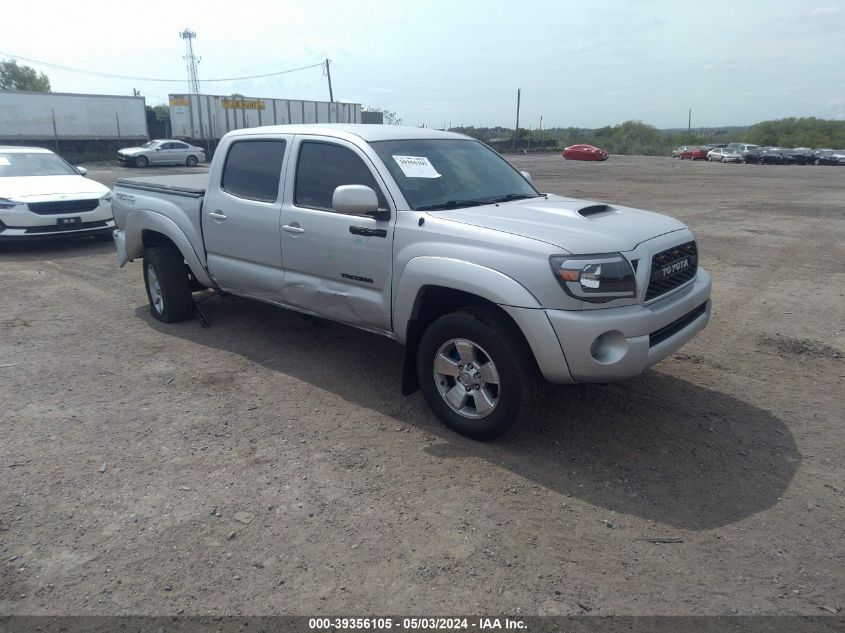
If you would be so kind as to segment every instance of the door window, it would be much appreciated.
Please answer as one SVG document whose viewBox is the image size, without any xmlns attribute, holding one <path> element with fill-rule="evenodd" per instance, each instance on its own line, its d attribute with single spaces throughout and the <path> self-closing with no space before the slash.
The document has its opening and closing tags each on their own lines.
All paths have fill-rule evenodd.
<svg viewBox="0 0 845 633">
<path fill-rule="evenodd" d="M 234 142 L 229 149 L 223 171 L 221 188 L 229 194 L 242 198 L 265 202 L 274 202 L 278 198 L 281 172 L 285 149 L 285 140 L 249 140 Z"/>
<path fill-rule="evenodd" d="M 373 189 L 377 195 L 380 209 L 388 209 L 386 199 L 367 166 L 355 153 L 346 148 L 334 144 L 319 142 L 303 142 L 300 148 L 294 196 L 294 203 L 299 206 L 332 211 L 332 198 L 336 187 L 343 185 L 364 185 Z"/>
</svg>

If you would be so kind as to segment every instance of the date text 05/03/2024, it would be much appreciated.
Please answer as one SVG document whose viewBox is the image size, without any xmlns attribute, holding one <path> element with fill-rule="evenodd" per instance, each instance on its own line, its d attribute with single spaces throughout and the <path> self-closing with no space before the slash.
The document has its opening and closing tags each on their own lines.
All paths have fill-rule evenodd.
<svg viewBox="0 0 845 633">
<path fill-rule="evenodd" d="M 395 629 L 400 630 L 432 630 L 436 631 L 473 630 L 483 631 L 494 630 L 526 630 L 526 623 L 519 619 L 492 617 L 478 617 L 474 618 L 416 617 L 397 618 L 385 617 L 353 617 L 347 618 L 329 617 L 319 618 L 309 618 L 309 628 L 313 630 L 331 629 L 336 630 L 351 630 L 386 631 Z"/>
</svg>

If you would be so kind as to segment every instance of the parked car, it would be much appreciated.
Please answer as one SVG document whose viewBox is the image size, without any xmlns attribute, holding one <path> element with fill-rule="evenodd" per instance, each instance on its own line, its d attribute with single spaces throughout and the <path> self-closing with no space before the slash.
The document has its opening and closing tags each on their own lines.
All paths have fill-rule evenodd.
<svg viewBox="0 0 845 633">
<path fill-rule="evenodd" d="M 110 239 L 114 227 L 111 204 L 112 194 L 107 186 L 84 177 L 87 172 L 84 167 L 73 167 L 50 150 L 34 147 L 0 147 L 0 240 L 19 239 L 60 235 L 92 235 L 98 239 Z"/>
<path fill-rule="evenodd" d="M 775 147 L 770 148 L 764 148 L 764 154 L 779 154 L 782 158 L 782 164 L 791 165 L 798 164 L 799 158 L 793 155 L 791 148 Z"/>
<path fill-rule="evenodd" d="M 132 165 L 142 168 L 152 165 L 186 165 L 191 167 L 206 161 L 205 151 L 201 148 L 176 140 L 162 139 L 158 140 L 152 140 L 139 147 L 125 148 L 118 151 L 118 162 L 122 165 Z"/>
<path fill-rule="evenodd" d="M 609 156 L 609 152 L 587 144 L 578 144 L 564 148 L 562 155 L 566 160 L 596 161 L 603 161 L 607 160 Z"/>
<path fill-rule="evenodd" d="M 672 158 L 678 158 L 683 153 L 691 150 L 694 148 L 691 146 L 681 146 L 672 150 Z"/>
<path fill-rule="evenodd" d="M 814 165 L 845 165 L 845 150 L 822 149 L 824 150 L 815 150 L 813 153 L 813 159 L 812 161 Z"/>
<path fill-rule="evenodd" d="M 518 417 L 527 417 L 542 395 L 541 376 L 554 383 L 607 382 L 634 376 L 670 354 L 704 328 L 710 316 L 711 278 L 700 266 L 696 238 L 684 224 L 665 215 L 538 192 L 529 179 L 483 143 L 459 134 L 411 127 L 359 125 L 287 125 L 232 131 L 222 138 L 207 174 L 124 178 L 115 187 L 116 244 L 119 265 L 140 258 L 152 317 L 166 323 L 187 320 L 196 312 L 191 285 L 215 289 L 340 322 L 388 337 L 404 345 L 403 394 L 420 388 L 434 413 L 454 431 L 485 440 L 503 434 Z M 366 372 L 368 359 L 362 357 L 355 371 Z"/>
<path fill-rule="evenodd" d="M 706 160 L 708 151 L 702 147 L 695 146 L 684 151 L 680 153 L 679 157 L 680 159 L 701 160 Z"/>
<path fill-rule="evenodd" d="M 734 151 L 741 154 L 752 151 L 758 150 L 761 148 L 757 145 L 753 144 L 741 143 L 735 143 L 730 143 L 725 146 L 726 148 Z"/>
<path fill-rule="evenodd" d="M 784 149 L 779 152 L 786 157 L 792 164 L 804 165 L 813 164 L 816 156 L 809 150 L 795 149 Z"/>
<path fill-rule="evenodd" d="M 743 159 L 745 163 L 760 164 L 775 164 L 779 165 L 788 163 L 786 158 L 780 153 L 770 148 L 760 148 L 743 153 Z"/>
<path fill-rule="evenodd" d="M 743 156 L 737 152 L 728 149 L 725 147 L 710 150 L 707 154 L 707 161 L 719 161 L 723 163 L 731 162 L 738 163 L 743 163 Z"/>
</svg>

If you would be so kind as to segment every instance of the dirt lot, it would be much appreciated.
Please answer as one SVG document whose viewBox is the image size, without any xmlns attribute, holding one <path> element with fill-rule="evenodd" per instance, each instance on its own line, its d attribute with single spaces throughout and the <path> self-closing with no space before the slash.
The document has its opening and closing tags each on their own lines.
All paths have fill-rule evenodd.
<svg viewBox="0 0 845 633">
<path fill-rule="evenodd" d="M 514 159 L 545 191 L 666 211 L 689 223 L 699 238 L 703 264 L 714 276 L 714 317 L 708 329 L 677 354 L 636 380 L 609 386 L 553 388 L 548 416 L 491 444 L 474 443 L 448 431 L 430 414 L 420 394 L 405 399 L 398 394 L 401 349 L 390 341 L 333 324 L 317 326 L 289 313 L 245 300 L 214 298 L 203 306 L 213 326 L 203 330 L 197 320 L 167 327 L 150 318 L 138 263 L 117 269 L 112 246 L 85 239 L 0 246 L 0 562 L 0 614 L 350 614 L 395 613 L 648 614 L 824 614 L 845 608 L 843 398 L 845 335 L 845 168 L 713 165 L 657 158 L 617 157 L 599 164 L 565 162 L 556 155 Z M 94 168 L 89 176 L 111 185 L 121 169 Z"/>
</svg>

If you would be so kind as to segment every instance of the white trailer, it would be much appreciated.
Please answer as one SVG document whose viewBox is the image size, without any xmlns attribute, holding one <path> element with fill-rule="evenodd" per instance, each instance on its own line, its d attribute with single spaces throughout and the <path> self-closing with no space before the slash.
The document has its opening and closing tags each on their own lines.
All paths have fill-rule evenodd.
<svg viewBox="0 0 845 633">
<path fill-rule="evenodd" d="M 217 141 L 226 133 L 233 130 L 259 126 L 308 123 L 361 123 L 361 104 L 347 103 L 209 95 L 171 94 L 169 100 L 172 136 L 193 139 Z"/>
<path fill-rule="evenodd" d="M 145 99 L 141 97 L 110 95 L 96 95 L 65 93 L 48 93 L 17 91 L 0 91 L 0 141 L 87 140 L 140 140 L 148 138 Z"/>
</svg>

